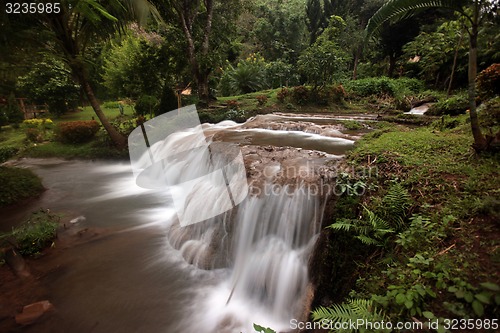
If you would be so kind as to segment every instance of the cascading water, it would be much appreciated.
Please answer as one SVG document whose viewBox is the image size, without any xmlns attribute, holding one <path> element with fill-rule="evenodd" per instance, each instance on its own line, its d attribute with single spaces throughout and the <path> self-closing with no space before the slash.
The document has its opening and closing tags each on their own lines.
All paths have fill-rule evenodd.
<svg viewBox="0 0 500 333">
<path fill-rule="evenodd" d="M 260 174 L 250 188 L 250 195 L 236 207 L 220 215 L 200 223 L 181 227 L 177 221 L 172 221 L 168 231 L 168 241 L 195 270 L 205 270 L 214 277 L 213 284 L 199 288 L 193 301 L 193 307 L 179 325 L 179 332 L 254 332 L 253 323 L 268 326 L 278 331 L 289 331 L 291 318 L 301 318 L 305 312 L 304 299 L 308 281 L 307 263 L 321 225 L 324 196 L 310 189 L 308 183 L 294 172 L 295 178 L 284 179 L 283 165 L 275 162 L 271 174 L 264 172 Z M 164 142 L 156 142 L 155 153 L 167 147 L 182 147 L 187 152 L 186 159 L 164 164 L 158 169 L 177 184 L 182 180 L 199 178 L 206 170 L 200 169 L 201 163 L 211 160 L 210 154 L 205 156 L 195 149 L 207 138 L 178 133 Z M 239 130 L 233 122 L 211 127 L 204 125 L 206 133 L 212 133 L 208 139 Z M 211 209 L 210 205 L 218 201 L 209 190 L 205 195 L 208 200 L 198 200 L 190 203 L 189 209 L 198 212 Z M 351 145 L 353 141 L 343 138 L 334 138 L 340 147 Z M 305 167 L 300 163 L 294 166 L 295 171 Z M 293 138 L 294 142 L 305 137 L 301 134 Z M 196 185 L 196 188 L 210 188 L 205 185 Z M 179 191 L 174 186 L 172 195 Z M 315 170 L 307 170 L 309 176 Z M 218 151 L 222 154 L 230 152 Z"/>
</svg>

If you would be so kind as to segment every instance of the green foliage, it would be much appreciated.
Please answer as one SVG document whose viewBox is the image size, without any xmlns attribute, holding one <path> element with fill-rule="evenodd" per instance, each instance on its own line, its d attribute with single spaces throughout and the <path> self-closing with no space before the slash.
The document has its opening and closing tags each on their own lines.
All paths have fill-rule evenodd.
<svg viewBox="0 0 500 333">
<path fill-rule="evenodd" d="M 58 116 L 63 114 L 69 110 L 75 108 L 79 100 L 80 86 L 73 82 L 71 72 L 63 62 L 54 58 L 47 57 L 39 63 L 34 64 L 30 72 L 24 76 L 18 79 L 18 85 L 21 92 L 33 102 L 37 104 L 47 104 L 51 114 Z"/>
<path fill-rule="evenodd" d="M 14 228 L 11 233 L 7 235 L 3 235 L 3 237 L 9 236 L 13 238 L 17 248 L 22 255 L 30 256 L 37 254 L 52 243 L 56 236 L 59 223 L 59 216 L 52 214 L 48 211 L 41 209 L 39 211 L 32 213 L 30 217 L 18 227 Z"/>
<path fill-rule="evenodd" d="M 277 88 L 285 86 L 294 85 L 298 85 L 300 78 L 293 65 L 284 61 L 280 59 L 279 60 L 268 62 L 266 64 L 266 82 L 270 88 Z"/>
<path fill-rule="evenodd" d="M 223 96 L 242 94 L 250 93 L 261 90 L 267 87 L 266 76 L 266 64 L 263 58 L 258 54 L 252 54 L 247 58 L 239 61 L 236 67 L 229 65 L 224 71 L 219 88 Z"/>
<path fill-rule="evenodd" d="M 350 60 L 349 54 L 344 51 L 335 40 L 336 40 L 339 34 L 339 30 L 346 24 L 339 16 L 332 17 L 330 25 L 314 43 L 301 53 L 297 63 L 300 73 L 306 77 L 307 83 L 316 86 L 322 86 L 340 81 L 344 76 L 347 70 L 347 65 Z"/>
<path fill-rule="evenodd" d="M 347 81 L 344 86 L 349 95 L 353 95 L 358 97 L 377 96 L 382 96 L 387 95 L 393 97 L 399 97 L 407 95 L 415 95 L 423 90 L 423 84 L 420 80 L 407 78 L 393 79 L 385 77 L 378 77 L 374 78 L 370 78 Z"/>
<path fill-rule="evenodd" d="M 425 113 L 428 115 L 440 116 L 443 115 L 449 115 L 456 116 L 454 115 L 464 114 L 469 107 L 469 102 L 467 97 L 463 94 L 459 94 L 446 99 L 440 101 L 430 106 L 428 111 Z"/>
<path fill-rule="evenodd" d="M 497 64 L 493 64 L 478 74 L 476 81 L 477 81 L 477 92 L 480 98 L 484 100 L 500 95 L 500 63 L 495 63 Z"/>
<path fill-rule="evenodd" d="M 0 163 L 2 163 L 6 161 L 17 154 L 19 150 L 17 147 L 9 146 L 5 146 L 7 147 L 0 147 Z"/>
<path fill-rule="evenodd" d="M 391 228 L 390 224 L 379 217 L 367 208 L 363 206 L 365 213 L 365 219 L 354 220 L 350 219 L 341 219 L 327 227 L 337 231 L 351 232 L 350 233 L 354 234 L 354 238 L 359 240 L 366 245 L 385 246 L 387 243 L 387 239 L 388 235 L 394 233 L 394 229 Z"/>
<path fill-rule="evenodd" d="M 458 42 L 462 39 L 458 53 L 458 65 L 456 70 L 455 77 L 466 78 L 467 74 L 467 53 L 468 47 L 466 38 L 464 36 L 466 33 L 459 21 L 449 21 L 444 23 L 434 32 L 429 32 L 423 31 L 412 41 L 406 44 L 403 49 L 404 52 L 402 58 L 406 60 L 405 67 L 407 75 L 414 75 L 429 83 L 436 84 L 436 80 L 443 83 L 450 75 Z"/>
<path fill-rule="evenodd" d="M 263 333 L 276 333 L 276 331 L 275 331 L 270 328 L 266 328 L 257 324 L 253 324 L 253 327 L 256 332 Z"/>
<path fill-rule="evenodd" d="M 90 141 L 95 135 L 99 130 L 100 126 L 97 121 L 92 120 L 90 121 L 82 121 L 62 122 L 57 125 L 56 130 L 58 140 L 64 143 L 69 143 L 73 144 L 84 143 Z"/>
<path fill-rule="evenodd" d="M 0 108 L 0 112 L 4 113 L 3 114 L 4 121 L 7 123 L 16 124 L 18 124 L 23 121 L 24 117 L 24 115 L 19 106 L 13 93 L 11 93 L 8 97 L 6 106 Z"/>
<path fill-rule="evenodd" d="M 319 307 L 312 311 L 312 317 L 314 321 L 331 323 L 334 328 L 336 323 L 356 322 L 361 319 L 367 322 L 373 323 L 378 322 L 387 321 L 387 317 L 383 310 L 377 307 L 372 300 L 364 299 L 348 299 L 347 302 L 339 304 L 333 304 L 330 308 Z M 338 332 L 356 332 L 357 330 L 349 328 L 339 330 Z M 381 330 L 381 332 L 388 332 L 391 330 Z M 363 332 L 365 328 L 361 328 L 361 332 Z"/>
<path fill-rule="evenodd" d="M 346 129 L 351 130 L 359 130 L 364 128 L 364 127 L 360 122 L 352 120 L 343 120 L 345 121 L 341 121 L 341 123 Z"/>
<path fill-rule="evenodd" d="M 158 34 L 154 32 L 147 32 L 134 26 L 119 43 L 111 43 L 111 46 L 104 56 L 104 70 L 103 77 L 105 86 L 114 97 L 123 97 L 138 98 L 143 95 L 151 95 L 159 97 L 166 78 L 168 78 L 169 70 L 172 66 L 170 63 L 166 48 L 163 38 Z"/>
<path fill-rule="evenodd" d="M 156 110 L 159 106 L 159 102 L 157 98 L 153 96 L 149 95 L 143 95 L 139 97 L 139 98 L 136 102 L 135 106 L 135 110 L 138 116 L 139 115 L 149 115 L 151 116 L 156 113 Z"/>
<path fill-rule="evenodd" d="M 0 166 L 0 182 L 2 189 L 0 192 L 0 206 L 4 206 L 16 203 L 24 199 L 27 199 L 39 195 L 44 189 L 40 179 L 30 170 L 26 169 L 15 168 Z"/>
<path fill-rule="evenodd" d="M 294 65 L 298 56 L 306 45 L 307 31 L 305 17 L 305 2 L 302 0 L 294 0 L 283 2 L 279 0 L 258 1 L 253 12 L 255 16 L 254 23 L 248 27 L 249 35 L 249 43 L 255 45 L 255 48 L 260 51 L 265 58 L 272 61 L 281 59 Z"/>
<path fill-rule="evenodd" d="M 388 191 L 382 200 L 382 217 L 390 223 L 391 227 L 396 230 L 400 230 L 403 228 L 409 209 L 411 206 L 412 199 L 407 189 L 403 187 L 401 183 L 395 182 L 390 186 Z"/>
</svg>

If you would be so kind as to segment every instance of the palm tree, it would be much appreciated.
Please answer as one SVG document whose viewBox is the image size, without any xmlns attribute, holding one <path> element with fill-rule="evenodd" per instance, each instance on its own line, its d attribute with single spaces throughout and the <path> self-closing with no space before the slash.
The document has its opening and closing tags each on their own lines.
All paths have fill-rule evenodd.
<svg viewBox="0 0 500 333">
<path fill-rule="evenodd" d="M 468 23 L 469 45 L 468 80 L 468 92 L 470 111 L 471 128 L 474 140 L 473 148 L 479 152 L 488 149 L 488 143 L 479 126 L 476 109 L 476 87 L 477 65 L 477 48 L 478 30 L 480 25 L 485 18 L 487 13 L 495 5 L 495 1 L 481 0 L 389 0 L 373 15 L 369 21 L 365 30 L 367 38 L 378 33 L 383 23 L 390 21 L 397 21 L 406 18 L 416 11 L 428 8 L 443 8 L 452 10 L 465 18 Z"/>
<path fill-rule="evenodd" d="M 46 46 L 53 51 L 54 55 L 67 63 L 73 74 L 74 78 L 78 80 L 95 113 L 117 148 L 125 148 L 128 140 L 113 127 L 102 111 L 96 98 L 89 78 L 88 65 L 88 59 L 85 52 L 88 46 L 97 41 L 104 40 L 125 29 L 127 24 L 133 21 L 144 19 L 148 13 L 156 13 L 154 7 L 146 0 L 110 0 L 106 1 L 92 0 L 60 0 L 60 9 L 48 14 L 37 13 L 30 17 L 24 25 L 33 30 L 46 33 Z"/>
</svg>

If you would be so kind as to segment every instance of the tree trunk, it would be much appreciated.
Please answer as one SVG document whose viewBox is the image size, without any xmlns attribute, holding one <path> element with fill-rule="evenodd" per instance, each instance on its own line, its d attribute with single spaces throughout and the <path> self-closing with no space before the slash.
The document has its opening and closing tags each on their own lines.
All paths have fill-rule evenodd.
<svg viewBox="0 0 500 333">
<path fill-rule="evenodd" d="M 388 77 L 392 78 L 394 74 L 394 70 L 396 65 L 396 57 L 392 54 L 390 54 L 389 57 L 389 64 L 388 73 Z"/>
<path fill-rule="evenodd" d="M 473 148 L 478 152 L 486 150 L 487 146 L 487 142 L 480 128 L 476 108 L 476 87 L 477 65 L 477 49 L 478 27 L 478 23 L 479 11 L 477 2 L 474 9 L 474 15 L 470 35 L 469 61 L 468 68 L 468 96 L 469 100 L 471 128 L 474 140 Z"/>
<path fill-rule="evenodd" d="M 458 56 L 459 50 L 462 43 L 463 38 L 464 34 L 464 31 L 461 31 L 458 43 L 455 51 L 453 63 L 451 73 L 450 79 L 447 91 L 447 96 L 449 97 L 451 93 L 452 86 L 454 77 L 454 73 L 455 73 Z"/>
<path fill-rule="evenodd" d="M 355 80 L 357 79 L 357 69 L 359 61 L 361 56 L 362 50 L 362 46 L 360 45 L 356 50 L 354 56 L 353 72 L 352 79 Z"/>
<path fill-rule="evenodd" d="M 122 149 L 127 148 L 127 139 L 114 128 L 108 120 L 102 111 L 98 102 L 94 94 L 92 87 L 83 73 L 79 73 L 78 76 L 80 82 L 88 99 L 90 104 L 94 110 L 95 113 L 103 126 L 108 133 L 112 141 L 117 148 Z"/>
</svg>

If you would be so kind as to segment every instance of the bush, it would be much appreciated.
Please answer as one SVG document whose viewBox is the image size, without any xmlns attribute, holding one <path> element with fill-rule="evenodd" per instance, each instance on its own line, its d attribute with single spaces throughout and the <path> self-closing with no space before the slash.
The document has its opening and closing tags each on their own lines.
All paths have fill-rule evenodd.
<svg viewBox="0 0 500 333">
<path fill-rule="evenodd" d="M 43 141 L 43 137 L 40 131 L 36 128 L 29 128 L 25 129 L 25 134 L 28 141 L 33 142 L 41 142 Z"/>
<path fill-rule="evenodd" d="M 57 230 L 59 223 L 59 217 L 47 211 L 41 209 L 41 210 L 32 214 L 23 224 L 16 228 L 14 228 L 11 234 L 15 241 L 16 247 L 22 255 L 33 255 L 37 254 L 42 250 L 50 245 L 57 235 Z"/>
<path fill-rule="evenodd" d="M 288 88 L 284 87 L 277 93 L 277 98 L 280 103 L 284 103 L 286 98 L 290 95 L 290 92 Z"/>
<path fill-rule="evenodd" d="M 58 124 L 56 131 L 58 140 L 64 143 L 84 143 L 90 141 L 95 135 L 98 131 L 100 127 L 99 122 L 92 120 L 90 121 L 79 121 L 63 122 Z"/>
<path fill-rule="evenodd" d="M 353 80 L 346 82 L 345 87 L 349 93 L 357 97 L 366 97 L 374 95 L 380 97 L 387 95 L 393 97 L 400 97 L 406 95 L 417 94 L 423 90 L 424 85 L 420 80 L 407 78 L 393 79 L 386 77 L 378 77 L 374 78 L 369 78 L 357 80 Z"/>
<path fill-rule="evenodd" d="M 483 100 L 494 97 L 497 95 L 500 95 L 500 63 L 495 63 L 497 64 L 493 64 L 478 74 L 476 81 L 477 81 L 477 88 L 478 96 Z"/>
<path fill-rule="evenodd" d="M 236 109 L 232 109 L 225 113 L 225 119 L 235 121 L 235 122 L 242 123 L 246 121 L 247 119 L 246 112 L 243 110 Z"/>
<path fill-rule="evenodd" d="M 450 98 L 442 100 L 430 106 L 428 112 L 427 110 L 426 115 L 436 116 L 447 115 L 455 115 L 464 114 L 469 107 L 469 103 L 467 97 L 464 95 L 457 95 Z"/>
<path fill-rule="evenodd" d="M 308 88 L 304 86 L 297 86 L 292 89 L 291 96 L 292 100 L 295 104 L 302 105 L 307 104 L 309 100 L 310 96 L 310 92 Z"/>
<path fill-rule="evenodd" d="M 0 191 L 0 206 L 4 206 L 16 203 L 21 200 L 39 195 L 44 189 L 40 180 L 31 170 L 18 168 L 4 167 L 0 166 L 0 184 L 2 184 L 2 191 Z"/>
<path fill-rule="evenodd" d="M 135 110 L 136 114 L 141 116 L 148 115 L 152 115 L 156 113 L 156 110 L 159 106 L 159 102 L 157 98 L 153 96 L 147 95 L 142 95 L 137 101 L 135 105 Z"/>
<path fill-rule="evenodd" d="M 6 146 L 8 147 L 0 147 L 0 163 L 2 163 L 6 161 L 15 155 L 19 150 L 18 148 L 10 146 Z"/>
<path fill-rule="evenodd" d="M 231 109 L 237 109 L 235 110 L 239 109 L 240 105 L 240 103 L 236 100 L 227 100 L 226 102 L 226 106 Z"/>
<path fill-rule="evenodd" d="M 104 102 L 102 105 L 103 108 L 114 109 L 119 108 L 119 105 L 120 103 L 116 101 L 106 101 L 108 102 Z"/>
<path fill-rule="evenodd" d="M 267 103 L 268 99 L 269 98 L 265 95 L 260 95 L 256 96 L 256 97 L 258 104 L 258 106 L 263 106 Z"/>
<path fill-rule="evenodd" d="M 36 128 L 42 130 L 53 129 L 54 125 L 52 120 L 48 118 L 37 118 L 35 119 L 27 119 L 23 121 L 22 126 L 25 128 Z"/>
</svg>

